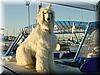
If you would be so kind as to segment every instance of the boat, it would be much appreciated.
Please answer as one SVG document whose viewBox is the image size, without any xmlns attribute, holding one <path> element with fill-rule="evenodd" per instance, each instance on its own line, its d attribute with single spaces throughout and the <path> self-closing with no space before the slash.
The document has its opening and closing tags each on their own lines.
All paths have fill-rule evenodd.
<svg viewBox="0 0 100 75">
<path fill-rule="evenodd" d="M 94 64 L 96 64 L 97 61 L 98 63 L 98 58 L 96 57 L 97 58 L 93 58 L 89 56 L 89 58 L 85 57 L 80 57 L 79 54 L 80 56 L 80 51 L 81 51 L 85 40 L 87 36 L 89 27 L 87 28 L 86 27 L 86 32 L 84 36 L 80 42 L 81 43 L 72 43 L 70 40 L 69 43 L 67 39 L 67 41 L 61 41 L 58 45 L 57 51 L 56 49 L 53 53 L 54 57 L 55 68 L 56 72 L 55 74 L 65 74 L 63 73 L 68 74 L 85 74 L 89 72 L 90 74 L 93 73 L 97 73 L 99 69 L 99 73 L 100 71 L 100 69 L 96 68 L 99 66 Z M 15 60 L 11 61 L 9 60 L 15 58 L 16 52 L 15 54 L 15 49 L 17 48 L 19 44 L 18 45 L 19 40 L 21 42 L 19 43 L 24 42 L 22 41 L 26 39 L 23 39 L 24 35 L 25 35 L 23 31 L 20 33 L 19 33 L 18 37 L 16 37 L 14 41 L 11 44 L 7 50 L 4 54 L 4 55 L 0 57 L 0 62 L 3 62 L 1 63 L 0 64 L 0 68 L 3 69 L 4 69 L 3 75 L 4 74 L 9 74 L 13 75 L 13 74 L 17 75 L 24 74 L 38 74 L 35 70 L 35 69 L 28 70 L 20 66 L 16 65 L 16 61 Z M 57 34 L 71 34 L 71 31 L 69 32 L 66 31 L 62 32 L 58 30 L 59 31 L 54 33 Z M 73 21 L 61 21 L 60 24 L 65 24 L 67 27 L 67 23 L 73 23 Z M 90 26 L 91 22 L 87 23 L 89 22 L 82 22 L 80 23 L 85 23 L 89 26 Z M 57 24 L 58 24 L 58 22 L 54 22 Z M 63 2 L 62 6 L 64 4 Z M 64 25 L 61 26 L 64 27 Z M 84 9 L 83 7 L 82 9 Z M 91 9 L 90 7 L 89 9 Z M 82 33 L 84 33 L 83 31 Z M 87 49 L 86 47 L 85 49 Z M 76 37 L 76 34 L 75 35 Z"/>
</svg>

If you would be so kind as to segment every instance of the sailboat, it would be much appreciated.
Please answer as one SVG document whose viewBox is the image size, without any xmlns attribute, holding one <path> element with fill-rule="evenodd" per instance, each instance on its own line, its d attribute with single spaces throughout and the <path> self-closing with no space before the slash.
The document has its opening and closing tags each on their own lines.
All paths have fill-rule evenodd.
<svg viewBox="0 0 100 75">
<path fill-rule="evenodd" d="M 72 29 L 72 33 L 76 32 L 76 29 L 74 23 L 73 24 Z"/>
<path fill-rule="evenodd" d="M 79 46 L 78 38 L 76 34 L 76 30 L 75 23 L 73 23 L 72 30 L 72 34 L 74 34 L 76 39 L 75 41 L 73 38 L 72 36 L 73 45 L 72 43 L 71 46 Z"/>
</svg>

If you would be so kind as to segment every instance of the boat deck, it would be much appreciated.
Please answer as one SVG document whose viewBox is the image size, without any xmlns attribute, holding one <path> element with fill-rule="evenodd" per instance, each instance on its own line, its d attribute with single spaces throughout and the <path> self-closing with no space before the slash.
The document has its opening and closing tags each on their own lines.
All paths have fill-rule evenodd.
<svg viewBox="0 0 100 75">
<path fill-rule="evenodd" d="M 17 65 L 16 66 L 16 62 L 13 62 L 3 61 L 3 64 L 1 65 L 2 69 L 4 69 L 3 73 L 1 74 L 6 74 L 15 75 L 28 74 L 28 75 L 33 74 L 39 74 L 34 70 L 36 69 L 33 69 L 29 70 Z M 56 63 L 55 61 L 55 66 L 56 64 L 55 68 L 56 66 L 55 70 L 57 74 L 64 74 L 62 73 L 67 74 L 82 74 L 82 72 L 80 72 L 79 68 L 66 65 L 60 64 L 62 63 Z M 62 61 L 60 60 L 55 60 L 58 61 Z"/>
</svg>

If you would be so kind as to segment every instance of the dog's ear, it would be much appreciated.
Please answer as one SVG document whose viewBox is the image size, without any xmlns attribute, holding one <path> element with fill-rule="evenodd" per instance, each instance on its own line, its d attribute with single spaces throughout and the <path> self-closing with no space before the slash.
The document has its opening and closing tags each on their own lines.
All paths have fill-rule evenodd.
<svg viewBox="0 0 100 75">
<path fill-rule="evenodd" d="M 47 9 L 51 9 L 52 5 L 50 3 L 47 8 Z"/>
<path fill-rule="evenodd" d="M 42 3 L 43 2 L 39 3 L 38 9 L 38 13 L 42 7 Z"/>
</svg>

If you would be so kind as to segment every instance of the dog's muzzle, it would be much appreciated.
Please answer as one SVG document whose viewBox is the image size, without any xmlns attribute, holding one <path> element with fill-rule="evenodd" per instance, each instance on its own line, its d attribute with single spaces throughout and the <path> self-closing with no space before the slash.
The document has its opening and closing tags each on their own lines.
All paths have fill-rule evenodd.
<svg viewBox="0 0 100 75">
<path fill-rule="evenodd" d="M 47 22 L 49 23 L 53 20 L 51 18 L 47 18 Z"/>
<path fill-rule="evenodd" d="M 50 21 L 50 18 L 47 18 L 48 21 Z"/>
</svg>

